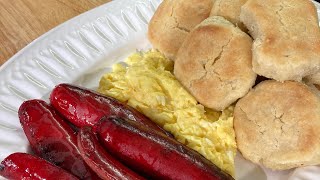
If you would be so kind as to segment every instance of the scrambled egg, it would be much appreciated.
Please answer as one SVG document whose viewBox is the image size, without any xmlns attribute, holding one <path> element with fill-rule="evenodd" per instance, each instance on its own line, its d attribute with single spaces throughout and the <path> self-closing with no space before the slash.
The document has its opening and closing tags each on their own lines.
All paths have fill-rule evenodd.
<svg viewBox="0 0 320 180">
<path fill-rule="evenodd" d="M 115 64 L 112 72 L 105 74 L 101 79 L 98 91 L 103 94 L 110 96 L 127 103 L 147 116 L 152 120 L 174 135 L 177 140 L 198 152 L 211 161 L 223 170 L 234 176 L 234 159 L 236 152 L 235 134 L 233 128 L 233 107 L 228 108 L 222 112 L 216 112 L 206 108 L 200 104 L 185 90 L 172 73 L 173 67 L 173 62 L 167 59 L 157 51 L 151 51 L 144 53 L 136 53 L 132 55 L 125 61 L 128 65 L 120 64 Z"/>
</svg>

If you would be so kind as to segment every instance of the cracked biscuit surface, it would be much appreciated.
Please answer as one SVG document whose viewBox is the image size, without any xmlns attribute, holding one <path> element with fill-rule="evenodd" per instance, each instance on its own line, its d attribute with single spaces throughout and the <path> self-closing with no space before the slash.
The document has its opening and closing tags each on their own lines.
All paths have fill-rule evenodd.
<svg viewBox="0 0 320 180">
<path fill-rule="evenodd" d="M 238 149 L 245 158 L 255 163 L 260 164 L 272 169 L 281 170 L 303 166 L 320 164 L 320 101 L 319 96 L 314 93 L 308 86 L 302 83 L 292 81 L 278 82 L 274 80 L 268 80 L 259 84 L 244 97 L 237 102 L 234 113 L 234 127 L 236 135 L 236 140 Z"/>
<path fill-rule="evenodd" d="M 207 19 L 197 26 L 188 36 L 178 52 L 174 68 L 174 73 L 176 77 L 182 84 L 197 100 L 199 102 L 205 106 L 217 110 L 223 110 L 237 100 L 245 95 L 253 85 L 257 75 L 252 71 L 251 60 L 251 51 L 252 41 L 250 37 L 224 18 L 217 16 L 212 16 Z"/>
<path fill-rule="evenodd" d="M 241 6 L 245 4 L 247 0 L 215 0 L 210 16 L 221 16 L 225 18 L 237 26 L 244 31 L 247 31 L 246 27 L 244 25 L 240 20 L 240 16 Z"/>
<path fill-rule="evenodd" d="M 280 81 L 291 80 L 299 81 L 304 77 L 318 72 L 320 67 L 320 34 L 317 13 L 315 6 L 311 1 L 307 0 L 248 0 L 241 8 L 240 19 L 245 25 L 254 39 L 253 50 L 253 69 L 257 74 Z"/>
<path fill-rule="evenodd" d="M 157 49 L 164 54 L 164 55 L 172 60 L 174 60 L 177 52 L 184 40 L 187 35 L 194 27 L 200 23 L 209 16 L 213 4 L 213 0 L 164 0 L 157 9 L 149 24 L 148 31 L 148 38 L 151 43 L 155 49 Z"/>
</svg>

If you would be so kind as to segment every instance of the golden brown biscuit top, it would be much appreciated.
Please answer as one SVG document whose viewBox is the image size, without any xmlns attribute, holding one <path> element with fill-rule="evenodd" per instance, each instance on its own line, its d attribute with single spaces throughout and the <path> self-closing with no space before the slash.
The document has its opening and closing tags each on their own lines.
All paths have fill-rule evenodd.
<svg viewBox="0 0 320 180">
<path fill-rule="evenodd" d="M 152 44 L 154 48 L 159 50 L 169 58 L 174 60 L 177 52 L 179 48 L 183 42 L 186 36 L 194 27 L 200 23 L 209 16 L 213 4 L 213 0 L 164 0 L 160 5 L 151 20 L 149 24 L 148 33 L 148 38 Z"/>
<path fill-rule="evenodd" d="M 272 169 L 287 169 L 304 165 L 312 165 L 320 163 L 320 102 L 319 97 L 315 94 L 303 83 L 287 81 L 283 83 L 271 80 L 262 82 L 258 85 L 236 104 L 234 116 L 235 116 L 234 125 L 238 147 L 244 157 L 256 163 L 260 163 Z"/>
<path fill-rule="evenodd" d="M 199 102 L 208 107 L 217 110 L 222 110 L 238 99 L 245 95 L 255 82 L 256 74 L 252 71 L 251 60 L 251 51 L 252 41 L 250 37 L 224 18 L 216 16 L 212 16 L 205 20 L 192 31 L 188 36 L 178 52 L 174 70 L 175 75 L 177 78 Z"/>
<path fill-rule="evenodd" d="M 245 4 L 247 0 L 215 0 L 213 7 L 211 11 L 210 16 L 221 16 L 225 18 L 231 22 L 236 25 L 241 29 L 245 31 L 247 31 L 245 26 L 241 23 L 240 18 L 240 16 L 241 6 Z"/>
<path fill-rule="evenodd" d="M 320 64 L 320 33 L 316 9 L 313 3 L 308 0 L 267 0 L 248 0 L 246 4 L 242 6 L 241 11 L 240 18 L 248 28 L 250 33 L 254 37 L 253 52 L 253 70 L 258 74 L 281 81 L 288 80 L 295 80 L 299 81 L 304 77 L 315 73 L 319 70 Z"/>
</svg>

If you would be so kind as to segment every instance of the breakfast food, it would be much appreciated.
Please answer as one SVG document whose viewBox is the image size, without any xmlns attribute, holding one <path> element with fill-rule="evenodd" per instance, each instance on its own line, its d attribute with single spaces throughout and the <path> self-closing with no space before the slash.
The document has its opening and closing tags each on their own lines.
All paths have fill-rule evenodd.
<svg viewBox="0 0 320 180">
<path fill-rule="evenodd" d="M 242 6 L 241 11 L 240 18 L 249 30 L 254 39 L 253 48 L 253 69 L 257 74 L 280 81 L 291 80 L 295 80 L 300 81 L 303 77 L 317 73 L 320 68 L 320 34 L 316 9 L 312 2 L 308 0 L 267 0 L 248 0 L 246 4 Z"/>
<path fill-rule="evenodd" d="M 148 40 L 152 43 L 153 47 L 159 50 L 169 58 L 174 60 L 177 52 L 179 48 L 183 42 L 188 33 L 197 25 L 202 21 L 208 17 L 209 17 L 213 2 L 213 0 L 164 0 L 160 5 L 156 11 L 149 24 L 148 31 Z"/>
<path fill-rule="evenodd" d="M 245 4 L 247 0 L 214 0 L 214 2 L 213 7 L 211 11 L 210 16 L 221 16 L 223 17 L 237 26 L 242 30 L 245 31 L 247 31 L 246 27 L 244 25 L 240 20 L 240 13 L 242 5 Z"/>
<path fill-rule="evenodd" d="M 23 103 L 20 107 L 18 112 L 19 116 L 20 122 L 30 144 L 33 151 L 36 155 L 49 161 L 53 163 L 70 172 L 76 176 L 82 179 L 99 179 L 97 176 L 84 161 L 81 156 L 77 147 L 77 138 L 74 132 L 53 107 L 49 105 L 45 102 L 41 100 L 28 100 Z"/>
<path fill-rule="evenodd" d="M 95 129 L 95 124 L 104 116 L 110 116 L 115 115 L 120 117 L 127 118 L 142 123 L 147 127 L 155 129 L 164 133 L 171 137 L 171 134 L 167 132 L 151 121 L 145 116 L 141 113 L 127 105 L 111 97 L 101 95 L 91 90 L 83 88 L 69 84 L 60 84 L 55 87 L 51 93 L 50 97 L 50 101 L 53 107 L 55 107 L 59 112 L 61 114 L 78 127 L 91 126 Z"/>
<path fill-rule="evenodd" d="M 107 180 L 110 179 L 115 180 L 119 179 L 124 180 L 143 180 L 145 179 L 124 165 L 116 159 L 108 152 L 104 149 L 98 140 L 91 127 L 82 127 L 77 136 L 77 145 L 79 149 L 81 155 L 84 160 L 100 178 Z"/>
<path fill-rule="evenodd" d="M 13 153 L 3 160 L 0 166 L 0 175 L 10 180 L 20 180 L 33 179 L 37 179 L 56 180 L 59 175 L 59 180 L 78 180 L 78 178 L 70 174 L 66 171 L 42 159 L 29 154 L 23 153 Z"/>
<path fill-rule="evenodd" d="M 164 0 L 149 24 L 148 37 L 158 51 L 138 52 L 129 57 L 125 63 L 114 65 L 113 70 L 102 77 L 98 88 L 103 95 L 91 90 L 69 84 L 61 84 L 54 88 L 50 97 L 50 105 L 41 100 L 30 100 L 23 103 L 18 112 L 21 124 L 36 156 L 20 153 L 9 155 L 0 166 L 0 175 L 13 179 L 34 178 L 59 179 L 231 179 L 235 174 L 234 160 L 236 151 L 236 141 L 243 156 L 247 159 L 272 169 L 281 170 L 303 166 L 320 164 L 320 93 L 312 83 L 320 87 L 319 34 L 314 7 L 305 0 L 264 1 L 260 0 L 175 0 Z M 246 3 L 241 10 L 241 19 L 246 23 L 255 41 L 252 51 L 252 38 L 244 32 L 246 28 L 239 20 L 241 6 Z M 285 79 L 301 80 L 303 77 L 307 85 Z M 235 120 L 233 123 L 233 104 L 240 98 L 235 108 Z M 254 66 L 252 71 L 252 52 L 254 53 Z M 255 71 L 262 75 L 257 80 Z M 298 8 L 306 8 L 308 12 L 303 12 Z M 266 80 L 266 77 L 282 81 Z M 255 84 L 259 84 L 254 89 L 250 90 Z M 207 18 L 211 9 L 211 17 Z"/>
<path fill-rule="evenodd" d="M 256 75 L 252 70 L 251 62 L 252 56 L 251 49 L 252 45 L 252 41 L 250 37 L 224 18 L 217 16 L 211 16 L 200 24 L 189 34 L 178 52 L 174 67 L 174 73 L 176 77 L 193 96 L 202 104 L 207 107 L 220 111 L 225 109 L 237 100 L 245 95 L 255 83 Z"/>
<path fill-rule="evenodd" d="M 234 116 L 234 126 L 237 144 L 239 150 L 245 158 L 250 160 L 255 163 L 260 164 L 272 169 L 281 170 L 303 166 L 320 164 L 320 135 L 319 131 L 320 127 L 320 99 L 309 87 L 302 83 L 290 81 L 286 81 L 282 83 L 274 80 L 268 80 L 259 84 L 244 97 L 238 101 L 235 107 Z"/>
<path fill-rule="evenodd" d="M 98 90 L 101 93 L 115 98 L 123 102 L 127 102 L 127 104 L 143 113 L 166 130 L 173 134 L 178 141 L 197 151 L 220 168 L 230 174 L 234 176 L 234 158 L 236 151 L 236 146 L 233 128 L 232 107 L 229 107 L 221 113 L 206 108 L 197 102 L 183 87 L 177 80 L 172 73 L 173 67 L 173 62 L 163 56 L 160 52 L 152 50 L 144 53 L 140 52 L 134 54 L 126 59 L 127 67 L 122 64 L 114 64 L 112 72 L 106 74 L 101 78 Z"/>
<path fill-rule="evenodd" d="M 79 99 L 97 108 L 97 112 L 106 112 L 105 108 L 111 110 L 93 125 L 80 123 L 83 127 L 79 130 L 71 120 L 60 115 L 60 110 L 66 111 L 62 108 L 56 109 L 42 100 L 33 99 L 25 101 L 19 108 L 19 118 L 24 131 L 36 156 L 32 156 L 27 154 L 19 154 L 14 158 L 10 155 L 0 166 L 0 175 L 13 179 L 19 179 L 36 175 L 31 173 L 39 173 L 39 177 L 65 179 L 101 179 L 143 179 L 148 178 L 159 179 L 163 178 L 168 179 L 210 179 L 233 180 L 233 177 L 228 174 L 198 153 L 192 150 L 165 133 L 158 127 L 150 126 L 153 122 L 144 116 L 143 121 L 135 119 L 141 117 L 134 113 L 132 108 L 126 109 L 126 105 L 112 98 L 104 96 L 86 89 L 68 84 L 59 84 L 53 94 L 57 95 L 57 88 L 59 93 L 65 91 L 70 98 L 65 101 L 60 100 L 61 106 L 74 110 L 72 118 L 76 116 L 80 119 L 87 117 L 88 106 L 80 105 L 80 109 L 75 108 L 79 103 Z M 215 129 L 223 134 L 232 127 L 232 119 L 228 118 L 225 123 L 231 127 L 216 127 L 225 122 L 215 123 Z M 172 61 L 161 56 L 163 64 L 156 59 L 149 62 L 161 65 L 172 65 Z M 219 112 L 209 112 L 204 116 L 212 118 L 219 118 Z M 191 107 L 191 111 L 186 113 L 190 116 L 192 112 L 196 115 L 196 110 Z M 229 131 L 230 135 L 234 138 L 234 131 Z M 219 119 L 210 119 L 210 121 L 223 121 Z M 29 157 L 30 163 L 23 164 Z M 109 100 L 107 105 L 103 104 L 106 99 Z M 199 105 L 200 110 L 204 113 L 204 109 Z M 223 113 L 224 118 L 231 117 Z M 223 144 L 219 144 L 219 149 L 223 148 Z M 91 116 L 97 116 L 96 111 Z M 38 157 L 44 157 L 48 162 Z M 154 55 L 161 55 L 157 51 Z M 208 126 L 209 123 L 200 122 Z M 235 156 L 229 152 L 228 156 Z M 185 96 L 187 100 L 192 97 Z M 219 138 L 214 140 L 219 143 Z M 73 174 L 67 174 L 66 170 Z M 102 142 L 106 147 L 101 146 Z M 184 103 L 176 101 L 182 105 Z M 66 114 L 71 115 L 71 111 Z M 44 166 L 40 167 L 41 162 Z M 74 97 L 82 97 L 78 99 Z"/>
<path fill-rule="evenodd" d="M 136 122 L 119 118 L 110 117 L 100 121 L 98 132 L 98 135 L 107 149 L 114 153 L 114 155 L 120 159 L 126 164 L 137 171 L 147 175 L 151 179 L 171 179 L 182 180 L 189 179 L 232 180 L 232 177 L 219 169 L 212 163 L 199 154 L 195 152 L 173 139 L 163 135 L 163 134 L 141 125 Z M 184 172 L 183 175 L 179 172 Z M 129 142 L 128 139 L 132 139 Z"/>
</svg>

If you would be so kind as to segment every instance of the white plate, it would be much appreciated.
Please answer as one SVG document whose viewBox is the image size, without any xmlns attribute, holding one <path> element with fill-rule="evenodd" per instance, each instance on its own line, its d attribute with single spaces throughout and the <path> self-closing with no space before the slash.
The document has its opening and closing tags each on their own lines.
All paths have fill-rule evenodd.
<svg viewBox="0 0 320 180">
<path fill-rule="evenodd" d="M 109 70 L 108 66 L 120 61 L 130 54 L 138 49 L 147 49 L 151 47 L 146 37 L 147 25 L 154 12 L 161 0 L 115 0 L 78 16 L 55 28 L 34 41 L 10 59 L 10 60 L 0 67 L 0 161 L 13 152 L 28 152 L 28 142 L 21 128 L 17 115 L 17 111 L 20 105 L 24 100 L 38 98 L 46 99 L 50 91 L 55 85 L 63 82 L 74 83 L 91 88 L 97 87 L 100 76 L 105 72 Z M 320 179 L 320 167 L 307 167 L 289 171 L 275 172 L 261 168 L 245 160 L 238 154 L 236 161 L 236 169 L 237 179 L 273 179 Z M 319 15 L 320 5 L 316 3 Z"/>
</svg>

